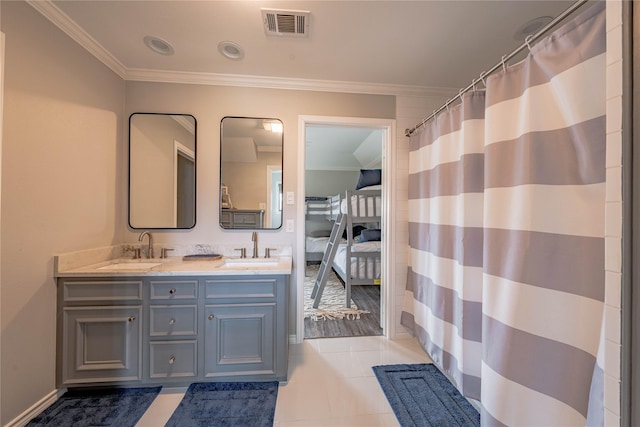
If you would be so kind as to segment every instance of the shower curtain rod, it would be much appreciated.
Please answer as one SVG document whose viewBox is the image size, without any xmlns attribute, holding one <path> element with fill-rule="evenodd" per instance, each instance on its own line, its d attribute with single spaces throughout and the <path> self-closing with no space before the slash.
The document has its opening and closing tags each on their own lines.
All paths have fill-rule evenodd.
<svg viewBox="0 0 640 427">
<path fill-rule="evenodd" d="M 487 71 L 480 74 L 479 78 L 475 79 L 465 88 L 461 89 L 457 95 L 447 101 L 440 107 L 412 128 L 405 130 L 405 136 L 409 137 L 418 129 L 454 102 L 462 97 L 462 95 L 470 90 L 475 88 L 480 81 L 484 82 L 485 78 L 499 69 L 506 66 L 507 61 L 511 59 L 526 48 L 530 49 L 531 43 L 535 41 L 552 28 L 590 0 L 578 0 L 554 19 L 533 35 L 526 36 L 524 43 L 509 54 L 503 56 L 500 62 Z"/>
</svg>

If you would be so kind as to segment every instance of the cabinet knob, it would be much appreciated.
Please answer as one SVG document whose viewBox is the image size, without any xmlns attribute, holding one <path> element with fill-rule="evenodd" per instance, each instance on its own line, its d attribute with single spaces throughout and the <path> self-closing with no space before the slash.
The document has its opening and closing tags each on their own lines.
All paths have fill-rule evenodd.
<svg viewBox="0 0 640 427">
<path fill-rule="evenodd" d="M 169 290 L 169 295 L 170 293 L 172 295 L 176 293 L 176 289 L 174 288 L 172 288 Z"/>
<path fill-rule="evenodd" d="M 136 320 L 135 316 L 131 316 L 128 318 L 128 322 L 132 322 Z"/>
<path fill-rule="evenodd" d="M 208 317 L 208 320 L 212 320 L 214 319 L 214 315 L 212 314 L 211 313 Z"/>
<path fill-rule="evenodd" d="M 168 363 L 171 365 L 173 365 L 175 361 L 175 356 L 171 356 L 169 359 Z"/>
<path fill-rule="evenodd" d="M 170 326 L 171 325 L 175 324 L 175 318 L 171 318 L 169 321 Z"/>
</svg>

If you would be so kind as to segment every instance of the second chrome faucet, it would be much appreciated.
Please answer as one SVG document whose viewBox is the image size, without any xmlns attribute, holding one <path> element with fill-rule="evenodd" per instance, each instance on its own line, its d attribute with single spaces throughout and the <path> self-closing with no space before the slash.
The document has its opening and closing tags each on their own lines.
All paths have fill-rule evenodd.
<svg viewBox="0 0 640 427">
<path fill-rule="evenodd" d="M 253 243 L 252 258 L 259 258 L 258 251 L 258 235 L 256 231 L 253 231 L 252 234 L 251 239 Z M 246 248 L 238 248 L 234 250 L 240 251 L 240 258 L 246 258 Z M 265 258 L 270 258 L 271 254 L 271 251 L 276 250 L 275 248 L 265 248 Z"/>
</svg>

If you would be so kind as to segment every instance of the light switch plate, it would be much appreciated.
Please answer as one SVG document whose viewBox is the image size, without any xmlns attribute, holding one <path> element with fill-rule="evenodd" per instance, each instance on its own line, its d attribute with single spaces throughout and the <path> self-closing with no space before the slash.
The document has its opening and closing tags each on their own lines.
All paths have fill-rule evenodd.
<svg viewBox="0 0 640 427">
<path fill-rule="evenodd" d="M 295 204 L 294 203 L 294 192 L 286 192 L 286 204 L 291 205 Z"/>
<path fill-rule="evenodd" d="M 286 220 L 286 232 L 294 232 L 294 221 L 293 219 L 290 219 Z"/>
</svg>

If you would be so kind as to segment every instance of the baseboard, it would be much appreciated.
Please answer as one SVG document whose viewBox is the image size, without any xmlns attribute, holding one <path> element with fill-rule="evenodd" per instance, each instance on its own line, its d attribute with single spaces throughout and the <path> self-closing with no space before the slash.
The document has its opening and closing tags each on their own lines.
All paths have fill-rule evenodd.
<svg viewBox="0 0 640 427">
<path fill-rule="evenodd" d="M 66 388 L 53 390 L 17 417 L 5 425 L 5 427 L 24 427 L 34 418 L 59 399 L 67 390 Z"/>
</svg>

